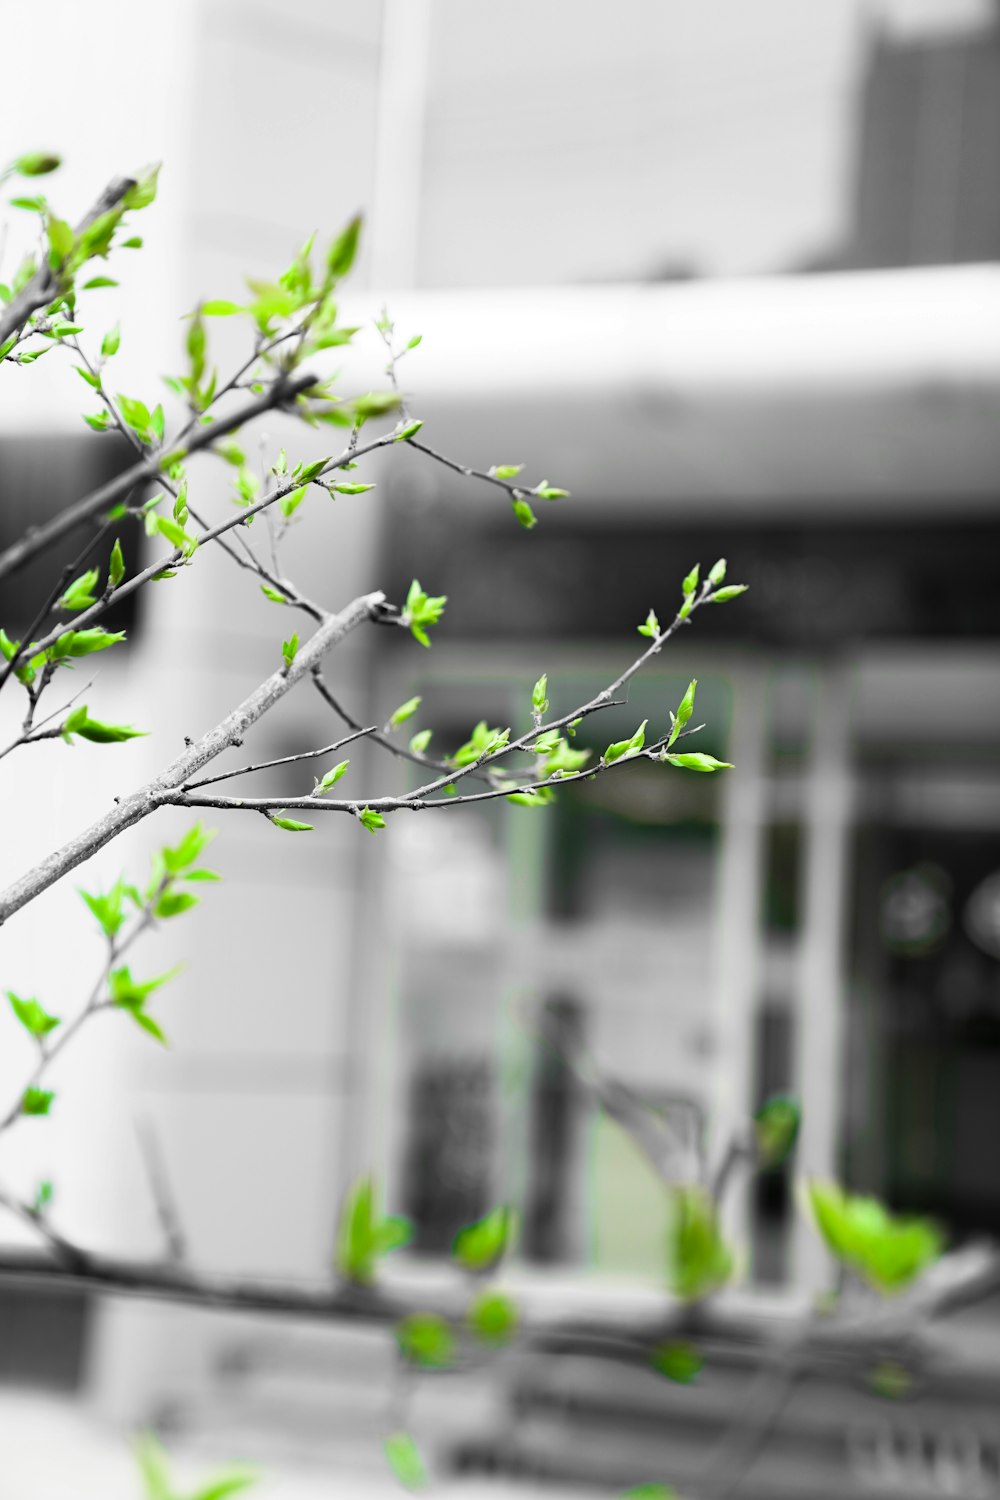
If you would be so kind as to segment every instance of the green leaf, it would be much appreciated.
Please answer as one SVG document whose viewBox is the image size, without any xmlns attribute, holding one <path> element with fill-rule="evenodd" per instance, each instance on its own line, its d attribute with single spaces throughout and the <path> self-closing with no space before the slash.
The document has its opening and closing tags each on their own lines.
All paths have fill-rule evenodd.
<svg viewBox="0 0 1000 1500">
<path fill-rule="evenodd" d="M 75 238 L 72 226 L 65 221 L 54 216 L 47 219 L 46 232 L 50 248 L 49 259 L 50 266 L 54 269 L 62 264 L 72 253 L 75 243 Z"/>
<path fill-rule="evenodd" d="M 266 598 L 277 604 L 286 604 L 289 602 L 286 596 L 278 590 L 266 584 L 261 584 L 260 589 Z"/>
<path fill-rule="evenodd" d="M 87 705 L 80 705 L 67 717 L 61 728 L 62 737 L 70 744 L 74 734 L 92 743 L 105 744 L 122 743 L 137 737 L 144 737 L 148 732 L 138 731 L 127 725 L 110 725 L 89 717 Z"/>
<path fill-rule="evenodd" d="M 307 484 L 319 477 L 330 461 L 330 457 L 326 456 L 307 465 L 299 467 L 295 476 L 302 484 Z"/>
<path fill-rule="evenodd" d="M 28 1116 L 45 1116 L 49 1114 L 51 1104 L 55 1096 L 53 1092 L 30 1085 L 24 1092 L 21 1102 L 21 1112 Z"/>
<path fill-rule="evenodd" d="M 660 633 L 660 625 L 655 611 L 651 608 L 643 625 L 637 627 L 638 633 L 651 638 L 657 637 Z"/>
<path fill-rule="evenodd" d="M 189 325 L 186 337 L 186 349 L 189 360 L 190 375 L 189 377 L 192 394 L 196 396 L 199 384 L 204 373 L 207 343 L 206 331 L 200 314 L 195 314 Z"/>
<path fill-rule="evenodd" d="M 102 410 L 97 413 L 89 414 L 83 414 L 83 419 L 93 430 L 101 432 L 107 430 L 110 424 L 111 419 L 107 410 Z"/>
<path fill-rule="evenodd" d="M 151 1433 L 143 1433 L 136 1439 L 134 1447 L 135 1454 L 142 1478 L 147 1500 L 176 1500 L 167 1465 L 166 1455 L 158 1439 Z"/>
<path fill-rule="evenodd" d="M 508 1342 L 516 1332 L 518 1317 L 516 1305 L 508 1296 L 495 1292 L 484 1292 L 475 1299 L 469 1308 L 467 1319 L 472 1332 L 485 1343 L 502 1344 Z"/>
<path fill-rule="evenodd" d="M 704 1359 L 694 1346 L 685 1342 L 668 1342 L 657 1346 L 651 1351 L 650 1360 L 653 1367 L 668 1379 L 678 1384 L 691 1384 L 704 1366 Z"/>
<path fill-rule="evenodd" d="M 152 528 L 186 556 L 192 556 L 197 547 L 197 539 L 189 535 L 182 526 L 172 519 L 158 515 L 151 517 Z"/>
<path fill-rule="evenodd" d="M 544 770 L 545 777 L 573 775 L 582 770 L 590 759 L 591 753 L 589 749 L 575 750 L 570 747 L 567 740 L 556 734 L 548 750 Z"/>
<path fill-rule="evenodd" d="M 385 820 L 381 814 L 366 805 L 357 815 L 362 825 L 373 835 L 385 827 Z"/>
<path fill-rule="evenodd" d="M 710 602 L 718 604 L 724 603 L 737 597 L 748 590 L 748 585 L 729 585 L 715 591 L 710 597 Z"/>
<path fill-rule="evenodd" d="M 158 164 L 148 170 L 124 196 L 122 203 L 125 210 L 139 210 L 151 204 L 155 199 L 157 191 L 157 182 L 160 165 Z"/>
<path fill-rule="evenodd" d="M 90 371 L 82 366 L 74 365 L 74 369 L 90 388 L 97 389 L 101 386 L 100 377 Z"/>
<path fill-rule="evenodd" d="M 474 727 L 467 741 L 448 757 L 450 764 L 457 768 L 468 766 L 485 759 L 503 749 L 508 744 L 510 732 L 509 728 L 490 727 L 486 720 L 480 720 Z"/>
<path fill-rule="evenodd" d="M 230 300 L 220 299 L 201 302 L 199 310 L 202 316 L 213 317 L 229 316 L 241 313 L 245 309 L 240 305 Z"/>
<path fill-rule="evenodd" d="M 721 769 L 733 769 L 732 763 L 721 762 L 711 755 L 704 753 L 691 752 L 687 753 L 664 754 L 660 758 L 675 766 L 686 769 L 703 773 L 712 773 Z"/>
<path fill-rule="evenodd" d="M 507 794 L 504 800 L 512 804 L 529 808 L 537 808 L 546 806 L 552 803 L 554 799 L 554 794 L 551 789 L 546 788 L 534 789 L 528 788 Z"/>
<path fill-rule="evenodd" d="M 437 1314 L 416 1312 L 408 1315 L 397 1324 L 395 1331 L 400 1351 L 410 1362 L 423 1368 L 440 1369 L 446 1368 L 452 1363 L 454 1355 L 454 1337 L 448 1323 Z"/>
<path fill-rule="evenodd" d="M 733 1258 L 722 1238 L 715 1205 L 709 1193 L 699 1185 L 681 1185 L 670 1190 L 672 1212 L 668 1238 L 668 1284 L 675 1295 L 686 1301 L 698 1300 L 719 1288 L 729 1279 L 733 1268 Z"/>
<path fill-rule="evenodd" d="M 509 1247 L 517 1227 L 517 1215 L 506 1205 L 499 1205 L 479 1220 L 459 1230 L 453 1242 L 452 1254 L 457 1263 L 467 1270 L 479 1273 L 494 1270 Z"/>
<path fill-rule="evenodd" d="M 297 632 L 288 639 L 282 642 L 282 656 L 286 666 L 291 666 L 297 653 L 299 646 L 299 638 Z"/>
<path fill-rule="evenodd" d="M 275 283 L 263 282 L 248 278 L 248 284 L 255 295 L 255 299 L 250 308 L 259 328 L 263 331 L 267 330 L 274 319 L 281 319 L 291 316 L 302 304 L 301 295 Z"/>
<path fill-rule="evenodd" d="M 116 354 L 120 346 L 121 334 L 120 325 L 117 324 L 103 336 L 101 347 L 101 355 L 105 358 L 109 358 Z"/>
<path fill-rule="evenodd" d="M 374 1248 L 376 1256 L 381 1257 L 408 1244 L 412 1240 L 413 1228 L 410 1220 L 402 1216 L 390 1215 L 380 1219 L 374 1229 Z"/>
<path fill-rule="evenodd" d="M 208 1483 L 206 1487 L 200 1488 L 190 1496 L 190 1500 L 223 1500 L 258 1483 L 260 1478 L 253 1472 L 236 1472 L 224 1473 Z"/>
<path fill-rule="evenodd" d="M 335 1257 L 335 1268 L 345 1278 L 357 1285 L 368 1286 L 373 1281 L 377 1257 L 393 1246 L 380 1246 L 378 1230 L 382 1220 L 377 1208 L 374 1181 L 369 1175 L 354 1183 L 345 1195 L 339 1219 Z"/>
<path fill-rule="evenodd" d="M 509 481 L 514 479 L 522 472 L 524 465 L 519 464 L 517 465 L 505 465 L 493 466 L 489 471 L 492 476 L 503 481 Z"/>
<path fill-rule="evenodd" d="M 431 646 L 426 631 L 426 627 L 437 623 L 442 616 L 448 596 L 429 597 L 422 589 L 418 580 L 414 579 L 411 584 L 401 616 L 401 623 L 409 628 L 418 642 L 426 647 Z"/>
<path fill-rule="evenodd" d="M 671 732 L 667 743 L 668 747 L 674 744 L 682 731 L 692 716 L 697 685 L 697 679 L 692 679 L 680 703 L 676 712 L 671 714 L 672 723 Z"/>
<path fill-rule="evenodd" d="M 767 1099 L 755 1113 L 753 1121 L 759 1165 L 766 1169 L 772 1169 L 784 1163 L 793 1151 L 798 1137 L 801 1121 L 801 1109 L 797 1099 L 787 1094 L 775 1094 Z"/>
<path fill-rule="evenodd" d="M 687 598 L 693 595 L 699 580 L 700 565 L 697 562 L 692 569 L 685 577 L 682 583 L 682 594 Z"/>
<path fill-rule="evenodd" d="M 314 831 L 314 825 L 309 824 L 277 813 L 268 815 L 271 822 L 276 826 L 287 831 Z"/>
<path fill-rule="evenodd" d="M 414 716 L 418 710 L 422 701 L 422 697 L 418 695 L 407 700 L 392 712 L 389 718 L 388 723 L 390 727 L 396 727 Z"/>
<path fill-rule="evenodd" d="M 79 611 L 90 607 L 98 601 L 95 591 L 99 578 L 99 569 L 93 568 L 76 578 L 67 588 L 57 603 L 58 608 L 69 611 Z"/>
<path fill-rule="evenodd" d="M 331 482 L 329 486 L 330 490 L 339 494 L 346 495 L 356 495 L 364 493 L 374 488 L 375 484 L 345 482 L 335 483 Z"/>
<path fill-rule="evenodd" d="M 13 164 L 13 170 L 22 176 L 31 177 L 46 175 L 58 169 L 62 164 L 62 158 L 54 153 L 44 152 L 26 153 L 17 158 Z"/>
<path fill-rule="evenodd" d="M 427 1471 L 419 1450 L 413 1438 L 407 1433 L 399 1431 L 392 1434 L 385 1439 L 384 1450 L 387 1461 L 395 1477 L 404 1488 L 414 1491 L 426 1488 L 428 1481 Z"/>
<path fill-rule="evenodd" d="M 54 1188 L 52 1182 L 48 1180 L 43 1180 L 38 1183 L 32 1207 L 35 1216 L 40 1216 L 53 1200 L 54 1196 Z"/>
<path fill-rule="evenodd" d="M 136 1024 L 164 1046 L 168 1045 L 166 1036 L 157 1022 L 141 1007 L 127 1007 L 129 1013 Z"/>
<path fill-rule="evenodd" d="M 567 490 L 549 485 L 547 481 L 543 481 L 531 492 L 540 498 L 551 501 L 563 498 L 568 498 L 571 493 Z"/>
<path fill-rule="evenodd" d="M 126 912 L 123 904 L 126 891 L 124 881 L 120 878 L 106 894 L 92 894 L 80 888 L 79 893 L 98 922 L 104 935 L 112 939 L 117 934 L 126 918 Z"/>
<path fill-rule="evenodd" d="M 69 631 L 59 638 L 50 649 L 54 660 L 82 657 L 111 647 L 125 639 L 125 632 L 111 633 L 99 627 L 78 631 Z"/>
<path fill-rule="evenodd" d="M 677 1493 L 674 1488 L 668 1485 L 659 1483 L 643 1483 L 622 1493 L 618 1500 L 677 1500 Z"/>
<path fill-rule="evenodd" d="M 396 392 L 370 392 L 353 400 L 353 411 L 356 424 L 360 427 L 369 419 L 384 416 L 398 409 L 401 404 L 401 398 Z"/>
<path fill-rule="evenodd" d="M 201 822 L 197 821 L 188 830 L 175 846 L 165 846 L 160 851 L 159 858 L 166 873 L 176 875 L 192 864 L 216 836 L 216 830 L 206 829 Z"/>
<path fill-rule="evenodd" d="M 43 1037 L 60 1024 L 60 1019 L 48 1013 L 34 997 L 25 999 L 8 990 L 6 994 L 17 1018 L 28 1032 L 37 1039 Z"/>
<path fill-rule="evenodd" d="M 717 588 L 723 581 L 725 577 L 727 564 L 725 558 L 720 558 L 712 567 L 708 575 L 708 582 L 713 588 Z"/>
<path fill-rule="evenodd" d="M 225 462 L 236 468 L 243 468 L 247 463 L 245 451 L 234 440 L 223 440 L 213 446 L 212 451 Z"/>
<path fill-rule="evenodd" d="M 160 897 L 156 903 L 153 912 L 154 916 L 160 919 L 170 919 L 196 907 L 199 903 L 198 898 L 188 892 L 172 890 L 167 890 Z"/>
<path fill-rule="evenodd" d="M 393 441 L 396 442 L 408 441 L 418 433 L 424 424 L 422 420 L 414 420 L 406 425 L 394 436 Z M 413 347 L 412 340 L 411 345 L 407 347 Z"/>
<path fill-rule="evenodd" d="M 174 978 L 180 970 L 175 968 L 150 980 L 141 982 L 134 979 L 127 964 L 111 970 L 108 976 L 108 990 L 111 1003 L 122 1008 L 130 1009 L 141 1008 L 151 994 Z"/>
<path fill-rule="evenodd" d="M 514 497 L 512 501 L 512 508 L 516 519 L 523 528 L 530 530 L 537 524 L 537 518 L 528 502 L 520 497 Z"/>
<path fill-rule="evenodd" d="M 433 731 L 430 729 L 425 729 L 420 731 L 411 738 L 409 742 L 409 750 L 414 754 L 419 755 L 423 755 L 426 751 L 432 737 Z"/>
<path fill-rule="evenodd" d="M 124 209 L 123 204 L 119 204 L 99 215 L 82 231 L 74 259 L 78 265 L 95 256 L 106 256 L 111 248 L 114 234 L 120 223 Z"/>
<path fill-rule="evenodd" d="M 109 583 L 112 588 L 117 588 L 125 576 L 125 565 L 120 540 L 116 538 L 111 553 L 109 563 Z"/>
<path fill-rule="evenodd" d="M 341 778 L 346 772 L 350 763 L 350 759 L 346 759 L 327 771 L 317 783 L 315 790 L 316 794 L 322 794 L 331 789 Z"/>
<path fill-rule="evenodd" d="M 82 290 L 90 290 L 110 288 L 114 288 L 119 286 L 118 281 L 113 278 L 103 275 L 99 275 L 91 278 L 84 282 L 82 286 Z"/>
<path fill-rule="evenodd" d="M 810 1182 L 805 1190 L 817 1228 L 831 1252 L 877 1290 L 887 1295 L 901 1291 L 941 1255 L 944 1243 L 942 1234 L 934 1223 L 925 1219 L 894 1215 L 874 1198 L 850 1195 L 833 1182 Z"/>
<path fill-rule="evenodd" d="M 644 720 L 630 739 L 614 743 L 608 746 L 603 757 L 605 764 L 610 764 L 621 759 L 628 758 L 640 752 L 644 746 L 645 734 L 645 727 L 649 720 Z"/>
<path fill-rule="evenodd" d="M 280 499 L 278 503 L 282 514 L 286 520 L 290 519 L 308 493 L 309 485 L 303 485 Z"/>
<path fill-rule="evenodd" d="M 356 215 L 332 242 L 327 255 L 327 268 L 329 276 L 334 280 L 338 280 L 347 275 L 353 265 L 356 256 L 362 223 L 362 215 Z"/>
<path fill-rule="evenodd" d="M 894 1360 L 884 1360 L 872 1369 L 869 1375 L 868 1382 L 872 1392 L 886 1400 L 899 1400 L 905 1398 L 913 1389 L 913 1378 L 905 1366 Z"/>
<path fill-rule="evenodd" d="M 531 700 L 533 715 L 541 717 L 549 710 L 549 701 L 547 695 L 547 674 L 543 674 L 535 683 L 532 690 Z"/>
<path fill-rule="evenodd" d="M 151 431 L 151 415 L 145 403 L 137 398 L 129 397 L 119 393 L 116 398 L 121 415 L 126 424 L 142 439 L 146 439 Z"/>
</svg>

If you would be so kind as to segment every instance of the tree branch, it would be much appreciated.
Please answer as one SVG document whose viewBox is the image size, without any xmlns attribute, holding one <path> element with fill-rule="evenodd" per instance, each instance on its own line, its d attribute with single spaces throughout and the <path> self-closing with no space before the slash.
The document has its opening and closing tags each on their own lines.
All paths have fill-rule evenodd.
<svg viewBox="0 0 1000 1500">
<path fill-rule="evenodd" d="M 158 1138 L 149 1119 L 136 1120 L 136 1130 L 140 1151 L 149 1183 L 157 1215 L 164 1237 L 170 1259 L 177 1264 L 187 1259 L 187 1242 L 177 1204 L 173 1194 L 165 1163 Z"/>
<path fill-rule="evenodd" d="M 327 651 L 372 614 L 385 599 L 381 591 L 359 597 L 338 614 L 327 617 L 314 634 L 300 649 L 292 663 L 277 670 L 213 729 L 179 755 L 160 775 L 122 800 L 92 826 L 45 859 L 0 894 L 0 924 L 115 837 L 173 799 L 176 790 L 224 750 L 241 742 L 247 730 L 284 696 L 297 681 L 319 662 Z"/>
<path fill-rule="evenodd" d="M 6 306 L 0 309 L 0 345 L 25 325 L 34 312 L 50 303 L 58 291 L 58 273 L 53 271 L 46 261 L 24 287 Z M 116 207 L 129 190 L 137 185 L 134 179 L 122 177 L 114 179 L 76 227 L 75 235 L 77 239 L 100 217 Z"/>
<path fill-rule="evenodd" d="M 388 734 L 377 729 L 368 732 L 371 742 L 398 758 L 419 766 L 425 770 L 446 773 L 450 772 L 449 781 L 458 773 L 446 761 L 415 752 L 405 745 L 395 743 Z M 357 730 L 361 728 L 359 721 L 352 716 L 333 695 L 324 680 L 320 669 L 313 671 L 314 686 L 324 701 L 350 729 Z M 475 774 L 480 777 L 485 774 L 480 767 Z"/>
<path fill-rule="evenodd" d="M 165 444 L 164 451 L 153 452 L 42 525 L 31 528 L 0 555 L 0 579 L 18 569 L 55 540 L 116 503 L 134 486 L 159 476 L 165 458 L 179 452 Z M 286 404 L 316 384 L 315 376 L 303 375 L 291 379 L 279 378 L 261 394 L 235 408 L 227 415 L 206 426 L 197 428 L 180 451 L 185 457 L 211 447 L 218 440 L 268 411 Z"/>
<path fill-rule="evenodd" d="M 317 758 L 335 753 L 349 744 L 361 738 L 375 734 L 375 726 L 368 728 L 361 728 L 324 747 L 249 765 L 194 782 L 187 784 L 180 789 L 186 793 L 229 779 L 278 766 Z"/>
<path fill-rule="evenodd" d="M 33 1224 L 50 1243 L 54 1258 L 23 1251 L 0 1252 L 0 1282 L 43 1286 L 57 1290 L 83 1290 L 184 1303 L 220 1311 L 249 1311 L 327 1321 L 394 1324 L 418 1307 L 458 1324 L 464 1321 L 469 1296 L 463 1286 L 421 1291 L 357 1286 L 347 1282 L 301 1285 L 199 1271 L 170 1261 L 128 1261 L 79 1249 L 39 1222 L 35 1214 L 0 1189 L 0 1202 Z M 601 1318 L 539 1311 L 530 1304 L 519 1309 L 519 1338 L 540 1352 L 605 1357 L 648 1366 L 651 1351 L 666 1339 L 689 1338 L 731 1343 L 780 1356 L 793 1338 L 801 1372 L 869 1373 L 873 1359 L 881 1359 L 895 1351 L 919 1363 L 931 1355 L 912 1327 L 890 1326 L 880 1316 L 810 1318 L 800 1324 L 716 1303 L 687 1303 L 665 1298 L 655 1312 Z M 1000 1256 L 993 1254 L 991 1290 L 1000 1282 Z M 933 1311 L 943 1318 L 954 1308 L 944 1300 Z M 977 1295 L 989 1295 L 980 1282 Z"/>
</svg>

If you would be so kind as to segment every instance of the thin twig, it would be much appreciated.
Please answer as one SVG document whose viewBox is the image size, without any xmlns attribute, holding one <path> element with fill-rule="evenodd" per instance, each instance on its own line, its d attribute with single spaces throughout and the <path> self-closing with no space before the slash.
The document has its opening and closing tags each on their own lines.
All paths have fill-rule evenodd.
<svg viewBox="0 0 1000 1500">
<path fill-rule="evenodd" d="M 407 440 L 409 445 L 449 469 L 468 478 L 474 478 L 501 488 L 514 499 L 530 500 L 532 498 L 539 498 L 536 491 L 529 486 L 500 478 L 494 474 L 473 467 L 452 459 L 436 450 L 418 438 L 414 437 Z"/>
<path fill-rule="evenodd" d="M 389 735 L 376 729 L 370 736 L 371 742 L 398 758 L 419 766 L 426 770 L 445 772 L 452 770 L 446 761 L 438 759 L 412 751 L 408 746 L 394 742 Z M 346 725 L 353 729 L 360 730 L 360 722 L 351 715 L 333 695 L 324 680 L 320 670 L 313 672 L 313 682 L 316 689 L 326 703 Z"/>
<path fill-rule="evenodd" d="M 198 427 L 179 451 L 165 443 L 163 451 L 150 452 L 145 458 L 39 526 L 33 527 L 0 554 L 0 579 L 18 569 L 59 537 L 115 505 L 133 486 L 160 477 L 165 457 L 183 457 L 210 448 L 221 438 L 268 411 L 293 402 L 295 397 L 316 385 L 316 378 L 310 374 L 292 378 L 279 378 L 262 393 L 206 426 Z"/>
<path fill-rule="evenodd" d="M 658 759 L 667 738 L 659 738 L 652 746 L 609 763 L 602 762 L 577 772 L 540 776 L 515 785 L 496 786 L 479 793 L 437 797 L 433 795 L 517 752 L 531 752 L 539 738 L 621 702 L 613 695 L 639 671 L 710 596 L 709 586 L 704 584 L 685 617 L 678 613 L 671 624 L 654 638 L 651 644 L 610 686 L 581 706 L 530 730 L 489 755 L 462 767 L 447 767 L 437 779 L 401 796 L 318 800 L 311 797 L 271 797 L 237 798 L 191 796 L 182 786 L 164 799 L 176 805 L 210 807 L 221 810 L 239 810 L 267 813 L 281 809 L 347 813 L 357 816 L 365 809 L 379 814 L 467 805 L 521 794 L 552 790 L 586 780 L 639 758 Z M 321 681 L 316 682 L 323 696 L 346 718 Z"/>
<path fill-rule="evenodd" d="M 138 1142 L 157 1214 L 171 1260 L 179 1263 L 187 1259 L 187 1243 L 175 1197 L 173 1193 L 160 1144 L 152 1125 L 148 1119 L 136 1119 L 135 1126 Z"/>
<path fill-rule="evenodd" d="M 327 746 L 249 765 L 194 782 L 187 783 L 180 791 L 189 792 L 228 779 L 278 766 L 317 758 L 334 753 L 360 738 L 373 735 L 376 731 L 375 725 L 367 728 L 361 728 Z"/>
<path fill-rule="evenodd" d="M 333 647 L 361 623 L 371 617 L 385 599 L 379 592 L 359 597 L 338 614 L 328 616 L 299 651 L 292 662 L 273 673 L 215 727 L 186 749 L 156 778 L 117 803 L 111 811 L 78 836 L 40 862 L 0 894 L 0 924 L 71 870 L 86 860 L 125 830 L 168 803 L 173 793 L 225 749 L 242 741 L 247 730 L 282 698 Z"/>
<path fill-rule="evenodd" d="M 23 637 L 7 662 L 0 684 L 12 673 L 25 655 L 34 654 L 34 643 L 32 639 L 93 550 L 116 523 L 110 519 L 105 519 L 79 553 L 63 569 L 58 580 L 52 588 L 30 624 L 24 632 Z"/>
<path fill-rule="evenodd" d="M 238 512 L 225 521 L 202 533 L 195 539 L 200 547 L 214 541 L 234 528 L 247 525 L 252 518 L 300 486 L 295 480 L 277 489 L 252 506 Z M 174 548 L 128 580 L 124 581 L 115 592 L 114 599 L 119 600 L 133 593 L 159 574 L 183 563 L 184 559 L 180 549 Z M 52 631 L 36 644 L 36 651 L 46 650 L 56 643 L 67 629 L 79 630 L 99 619 L 107 607 L 101 600 L 74 619 L 72 625 Z M 387 433 L 356 450 L 358 454 L 370 452 L 397 441 L 393 433 Z M 353 461 L 355 453 L 349 449 L 326 464 L 322 472 L 328 473 Z M 9 674 L 9 663 L 0 669 L 0 686 Z M 289 603 L 300 603 L 303 607 L 318 610 L 318 606 L 308 605 L 300 599 L 290 598 Z"/>
<path fill-rule="evenodd" d="M 0 344 L 4 343 L 16 330 L 21 329 L 38 309 L 53 301 L 59 290 L 59 269 L 53 270 L 46 259 L 40 268 L 21 290 L 0 311 Z M 114 209 L 136 183 L 132 178 L 120 177 L 112 181 L 77 226 L 73 238 L 77 241 L 93 223 L 104 214 Z"/>
</svg>

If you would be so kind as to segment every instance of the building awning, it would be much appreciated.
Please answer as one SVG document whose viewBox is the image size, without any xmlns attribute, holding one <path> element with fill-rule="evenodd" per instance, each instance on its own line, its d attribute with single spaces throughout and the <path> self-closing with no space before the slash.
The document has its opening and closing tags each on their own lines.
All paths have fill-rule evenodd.
<svg viewBox="0 0 1000 1500">
<path fill-rule="evenodd" d="M 930 513 L 943 502 L 975 514 L 996 503 L 1000 483 L 1000 267 L 988 266 L 643 285 L 400 293 L 383 298 L 403 340 L 418 331 L 424 342 L 399 368 L 434 445 L 475 465 L 529 461 L 532 475 L 571 488 L 580 506 L 614 503 L 631 508 L 662 500 L 719 512 L 763 507 L 774 515 L 794 515 L 800 507 L 858 509 L 877 503 L 882 514 Z M 351 376 L 384 384 L 384 359 L 373 358 Z M 373 311 L 375 298 L 344 310 L 354 322 Z"/>
</svg>

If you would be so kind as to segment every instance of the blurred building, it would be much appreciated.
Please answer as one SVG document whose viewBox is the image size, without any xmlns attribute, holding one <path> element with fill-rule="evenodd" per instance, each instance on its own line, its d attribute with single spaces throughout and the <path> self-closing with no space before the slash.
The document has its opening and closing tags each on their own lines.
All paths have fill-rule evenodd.
<svg viewBox="0 0 1000 1500">
<path fill-rule="evenodd" d="M 359 721 L 378 722 L 415 691 L 439 747 L 462 741 L 473 722 L 525 724 L 531 682 L 546 670 L 557 709 L 585 699 L 624 667 L 649 606 L 665 618 L 686 569 L 724 554 L 750 594 L 686 632 L 603 725 L 580 728 L 595 750 L 646 716 L 661 723 L 696 674 L 703 747 L 737 764 L 723 779 L 623 769 L 540 814 L 505 808 L 397 822 L 377 841 L 328 821 L 309 847 L 235 818 L 222 826 L 217 863 L 227 879 L 191 921 L 187 972 L 169 1003 L 170 1056 L 116 1040 L 114 1109 L 153 1119 L 198 1261 L 274 1274 L 322 1274 L 343 1186 L 373 1164 L 428 1258 L 446 1250 L 457 1227 L 503 1196 L 523 1210 L 522 1271 L 600 1301 L 623 1278 L 656 1284 L 664 1228 L 655 1185 L 620 1128 L 596 1114 L 541 1031 L 579 1043 L 651 1104 L 688 1110 L 713 1146 L 769 1092 L 792 1088 L 807 1102 L 799 1166 L 941 1218 L 957 1236 L 1000 1232 L 1000 1171 L 987 1148 L 1000 1074 L 1000 603 L 997 592 L 1000 348 L 1000 30 L 988 6 L 732 5 L 724 28 L 694 4 L 631 0 L 569 28 L 562 7 L 514 4 L 499 14 L 449 0 L 387 0 L 380 6 L 216 2 L 182 7 L 184 44 L 160 62 L 167 96 L 178 92 L 181 53 L 196 59 L 182 124 L 163 128 L 182 165 L 173 192 L 177 306 L 239 293 L 241 274 L 274 274 L 306 231 L 372 205 L 358 308 L 372 316 L 386 299 L 402 333 L 426 338 L 402 370 L 437 446 L 465 462 L 515 462 L 574 491 L 529 537 L 486 495 L 405 453 L 379 474 L 381 506 L 346 500 L 302 529 L 288 571 L 330 604 L 377 585 L 398 599 L 413 575 L 450 598 L 447 625 L 426 655 L 388 631 L 351 641 L 328 680 Z M 215 721 L 271 664 L 283 625 L 266 602 L 248 616 L 243 581 L 210 557 L 143 606 L 126 685 L 166 740 Z M 198 1422 L 234 1334 L 220 1323 L 105 1308 L 91 1347 L 91 1377 L 108 1409 Z M 152 1247 L 157 1234 L 138 1150 L 115 1129 L 110 1106 L 69 1111 L 64 1146 L 77 1157 L 66 1208 L 97 1238 Z M 751 1289 L 790 1293 L 823 1285 L 826 1259 L 796 1215 L 789 1174 L 774 1174 L 733 1205 Z M 255 737 L 255 759 L 335 738 L 336 724 L 304 696 Z M 358 785 L 392 791 L 403 773 L 366 752 L 351 758 Z M 81 808 L 67 778 L 58 784 L 56 826 L 75 832 Z M 166 323 L 135 379 L 176 364 Z M 378 382 L 377 353 L 346 377 Z M 222 361 L 238 335 L 227 323 L 216 336 Z M 121 773 L 99 770 L 95 807 Z M 156 764 L 138 741 L 129 767 Z M 12 457 L 3 482 L 25 493 Z M 293 432 L 296 457 L 321 454 Z"/>
</svg>

